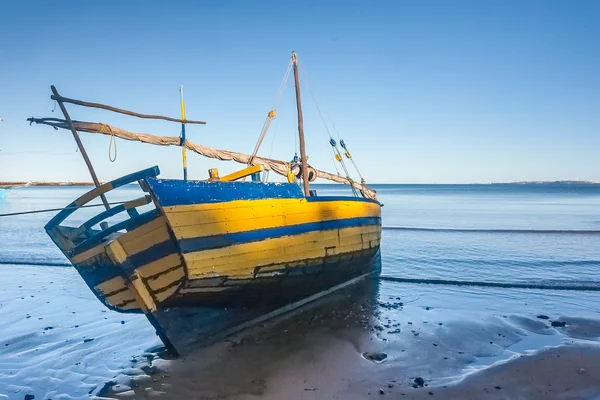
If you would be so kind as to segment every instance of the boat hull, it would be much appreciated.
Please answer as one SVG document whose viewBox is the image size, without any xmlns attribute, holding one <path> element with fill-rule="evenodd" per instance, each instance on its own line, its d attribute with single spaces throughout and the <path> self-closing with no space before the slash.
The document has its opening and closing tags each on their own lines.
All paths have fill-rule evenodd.
<svg viewBox="0 0 600 400">
<path fill-rule="evenodd" d="M 158 167 L 139 180 L 141 187 L 150 195 L 123 205 L 121 210 L 107 210 L 77 228 L 69 228 L 58 225 L 70 211 L 64 211 L 46 226 L 46 230 L 69 259 L 94 293 L 108 307 L 119 312 L 144 312 L 160 333 L 161 310 L 185 306 L 243 308 L 259 304 L 286 304 L 315 294 L 375 271 L 373 260 L 378 255 L 381 236 L 380 204 L 376 201 L 352 197 L 303 196 L 298 185 L 254 182 L 218 182 L 165 180 L 157 179 Z M 139 177 L 133 174 L 102 186 L 76 200 L 64 210 L 76 208 L 105 192 Z M 127 211 L 131 218 L 114 226 L 98 230 L 92 227 L 108 215 L 113 215 L 118 211 Z M 148 202 L 155 208 L 140 215 L 134 207 Z"/>
</svg>

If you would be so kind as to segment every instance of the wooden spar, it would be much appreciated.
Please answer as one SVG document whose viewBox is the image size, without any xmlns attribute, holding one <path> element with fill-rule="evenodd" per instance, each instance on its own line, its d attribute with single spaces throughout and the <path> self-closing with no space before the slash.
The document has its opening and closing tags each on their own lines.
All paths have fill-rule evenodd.
<svg viewBox="0 0 600 400">
<path fill-rule="evenodd" d="M 96 187 L 99 187 L 100 185 L 99 181 L 89 158 L 76 130 L 70 117 L 64 105 L 62 100 L 59 100 L 60 97 L 54 85 L 52 85 L 51 90 L 53 94 L 52 98 L 56 97 L 55 101 L 56 100 L 60 108 L 64 115 L 68 125 L 71 131 L 76 142 L 80 152 L 86 164 L 91 175 L 93 181 Z M 111 208 L 104 194 L 103 193 L 100 197 L 107 211 Z"/>
<path fill-rule="evenodd" d="M 297 56 L 296 52 L 292 52 L 292 58 L 295 84 L 296 96 L 297 109 L 298 115 L 298 130 L 299 134 L 300 150 L 302 173 L 302 177 L 304 188 L 304 193 L 306 197 L 310 196 L 310 191 L 308 177 L 307 159 L 306 155 L 305 146 L 305 141 L 303 127 L 303 119 L 301 101 L 299 81 L 298 73 Z"/>
<path fill-rule="evenodd" d="M 111 135 L 126 140 L 162 146 L 180 146 L 181 138 L 178 136 L 160 136 L 144 133 L 133 133 L 117 127 L 99 123 L 93 123 L 81 121 L 73 121 L 73 125 L 80 132 L 99 133 L 97 134 Z M 226 150 L 218 149 L 193 143 L 188 140 L 186 143 L 186 148 L 191 151 L 206 157 L 224 161 L 231 160 L 248 166 L 251 155 Z M 362 192 L 364 196 L 370 199 L 376 199 L 376 191 L 365 186 L 360 183 L 348 180 L 347 178 L 321 170 L 315 169 L 318 178 L 324 179 L 352 186 Z M 290 163 L 288 162 L 255 156 L 252 161 L 252 165 L 264 165 L 266 170 L 271 170 L 282 176 L 287 177 L 288 175 Z M 32 118 L 26 120 L 31 123 L 42 124 L 58 128 L 69 130 L 69 126 L 66 121 L 54 118 Z"/>
<path fill-rule="evenodd" d="M 185 119 L 184 93 L 183 90 L 183 85 L 180 85 L 180 95 L 182 126 L 181 141 L 182 153 L 183 171 L 184 181 L 187 181 L 187 166 L 186 143 Z"/>
<path fill-rule="evenodd" d="M 142 114 L 109 106 L 97 103 L 88 102 L 67 98 L 56 94 L 51 96 L 51 99 L 61 102 L 74 104 L 86 107 L 97 108 L 124 114 L 141 118 L 148 119 L 157 119 L 169 121 L 174 122 L 192 124 L 206 124 L 206 122 L 201 121 L 197 121 L 178 119 L 157 115 L 150 115 Z"/>
</svg>

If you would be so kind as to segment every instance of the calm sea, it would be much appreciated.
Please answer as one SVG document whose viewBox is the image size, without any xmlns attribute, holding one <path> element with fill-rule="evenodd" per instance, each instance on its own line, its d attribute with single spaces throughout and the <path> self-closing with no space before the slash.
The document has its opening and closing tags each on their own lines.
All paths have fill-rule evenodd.
<svg viewBox="0 0 600 400">
<path fill-rule="evenodd" d="M 454 282 L 517 284 L 529 283 L 549 286 L 600 287 L 600 185 L 572 184 L 542 184 L 538 185 L 374 185 L 383 204 L 382 274 L 388 277 L 412 280 L 443 280 L 450 284 Z M 43 230 L 43 226 L 56 212 L 43 213 L 0 218 L 0 264 L 61 265 L 68 266 L 68 262 L 54 246 Z M 0 214 L 62 207 L 89 189 L 78 187 L 29 187 L 13 190 L 7 198 L 0 201 Z M 138 197 L 142 193 L 132 185 L 109 197 L 109 201 L 120 201 Z M 346 188 L 335 185 L 315 185 L 319 195 L 340 195 L 350 193 Z M 86 209 L 74 216 L 74 223 L 82 222 L 100 209 Z"/>
</svg>

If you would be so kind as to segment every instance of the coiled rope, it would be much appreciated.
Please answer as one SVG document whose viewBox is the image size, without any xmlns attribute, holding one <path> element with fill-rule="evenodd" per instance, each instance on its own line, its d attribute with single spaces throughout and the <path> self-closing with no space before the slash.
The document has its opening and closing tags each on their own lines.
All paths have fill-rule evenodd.
<svg viewBox="0 0 600 400">
<path fill-rule="evenodd" d="M 100 122 L 101 128 L 101 133 L 109 134 L 110 135 L 110 139 L 108 151 L 108 155 L 110 162 L 115 162 L 117 157 L 117 148 L 116 139 L 114 133 L 112 129 L 109 125 L 101 123 Z M 111 149 L 113 149 L 114 147 L 114 157 L 111 156 Z"/>
</svg>

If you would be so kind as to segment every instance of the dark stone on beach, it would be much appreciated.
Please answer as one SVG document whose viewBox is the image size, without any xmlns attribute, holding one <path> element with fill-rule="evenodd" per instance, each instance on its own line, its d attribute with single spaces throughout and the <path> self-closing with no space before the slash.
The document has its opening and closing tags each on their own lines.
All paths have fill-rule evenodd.
<svg viewBox="0 0 600 400">
<path fill-rule="evenodd" d="M 124 322 L 122 319 L 121 324 L 125 324 L 125 320 Z"/>
<path fill-rule="evenodd" d="M 384 395 L 385 393 L 385 391 L 381 388 L 379 388 L 379 393 L 380 395 Z"/>
<path fill-rule="evenodd" d="M 538 315 L 537 318 L 547 320 L 549 319 L 549 317 L 545 315 Z"/>
<path fill-rule="evenodd" d="M 395 386 L 391 383 L 390 382 L 387 386 L 389 387 L 387 388 L 392 388 Z"/>
<path fill-rule="evenodd" d="M 552 321 L 551 326 L 554 327 L 565 327 L 566 325 L 566 323 L 564 322 L 556 321 Z"/>
<path fill-rule="evenodd" d="M 501 387 L 499 386 L 495 386 L 495 389 L 500 390 L 501 390 Z"/>
<path fill-rule="evenodd" d="M 432 308 L 430 307 L 425 307 L 426 310 L 430 310 Z"/>
<path fill-rule="evenodd" d="M 87 338 L 86 340 L 85 338 L 83 342 L 85 343 L 90 342 L 94 340 L 94 338 Z"/>
<path fill-rule="evenodd" d="M 388 334 L 393 334 L 400 333 L 401 331 L 401 329 L 399 328 L 396 329 L 391 331 L 388 331 Z"/>
<path fill-rule="evenodd" d="M 362 354 L 364 358 L 373 362 L 379 363 L 384 361 L 388 356 L 386 353 L 380 352 L 365 352 Z"/>
<path fill-rule="evenodd" d="M 36 397 L 35 396 L 30 394 L 26 394 L 24 398 L 24 400 L 32 400 Z"/>
<path fill-rule="evenodd" d="M 439 346 L 435 343 L 433 343 L 433 346 L 435 347 Z"/>
<path fill-rule="evenodd" d="M 432 392 L 428 392 L 429 395 L 433 396 L 435 394 Z"/>
<path fill-rule="evenodd" d="M 145 365 L 147 366 L 142 366 L 141 369 L 143 371 L 148 375 L 153 375 L 157 373 L 158 371 L 158 370 L 155 366 Z"/>
<path fill-rule="evenodd" d="M 45 331 L 50 330 L 52 330 L 54 328 L 50 326 L 49 327 L 45 327 L 44 329 Z"/>
<path fill-rule="evenodd" d="M 440 322 L 440 323 L 437 324 L 441 326 L 444 324 Z"/>
<path fill-rule="evenodd" d="M 412 385 L 416 388 L 417 387 L 423 387 L 425 382 L 423 378 L 419 377 L 418 377 L 414 379 L 414 385 Z"/>
</svg>

